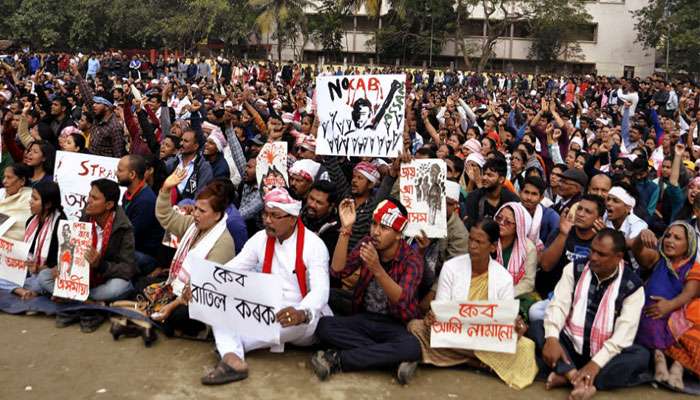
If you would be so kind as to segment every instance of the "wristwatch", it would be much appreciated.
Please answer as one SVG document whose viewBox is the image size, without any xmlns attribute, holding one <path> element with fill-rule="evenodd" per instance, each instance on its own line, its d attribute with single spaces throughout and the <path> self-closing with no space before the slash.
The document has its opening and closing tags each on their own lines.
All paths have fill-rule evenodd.
<svg viewBox="0 0 700 400">
<path fill-rule="evenodd" d="M 303 322 L 303 323 L 307 324 L 310 323 L 313 317 L 311 311 L 308 309 L 303 309 L 304 317 L 305 318 Z"/>
</svg>

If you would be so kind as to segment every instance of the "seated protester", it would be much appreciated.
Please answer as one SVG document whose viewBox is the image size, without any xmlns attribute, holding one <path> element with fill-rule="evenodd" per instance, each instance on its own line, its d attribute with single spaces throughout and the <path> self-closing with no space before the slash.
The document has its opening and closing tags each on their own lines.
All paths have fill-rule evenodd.
<svg viewBox="0 0 700 400">
<path fill-rule="evenodd" d="M 89 300 L 110 302 L 125 298 L 133 289 L 130 281 L 137 273 L 134 252 L 134 236 L 133 229 L 124 211 L 118 204 L 120 192 L 118 183 L 103 178 L 91 182 L 91 188 L 87 201 L 87 205 L 79 221 L 92 223 L 92 235 L 93 247 L 89 248 L 85 255 L 90 267 L 90 283 Z M 48 293 L 53 293 L 55 277 L 59 274 L 58 268 L 54 267 L 40 272 L 38 277 L 42 289 Z"/>
<path fill-rule="evenodd" d="M 591 194 L 597 195 L 606 200 L 609 192 L 613 185 L 612 179 L 607 175 L 603 173 L 598 174 L 593 176 L 590 181 L 586 193 Z"/>
<path fill-rule="evenodd" d="M 633 344 L 644 303 L 644 289 L 638 276 L 630 269 L 624 267 L 625 240 L 622 234 L 609 228 L 604 228 L 598 232 L 592 242 L 590 256 L 570 263 L 565 268 L 561 279 L 557 284 L 552 300 L 548 307 L 544 321 L 533 321 L 527 333 L 536 343 L 540 376 L 547 376 L 547 389 L 570 384 L 574 386 L 569 399 L 589 399 L 599 390 L 633 386 L 651 381 L 648 370 L 650 355 L 646 348 Z"/>
<path fill-rule="evenodd" d="M 655 381 L 665 383 L 678 390 L 684 390 L 684 368 L 696 376 L 700 376 L 700 355 L 696 345 L 700 339 L 700 267 L 697 261 L 697 236 L 692 226 L 685 221 L 676 221 L 667 228 L 658 247 L 655 234 L 648 230 L 643 231 L 635 240 L 632 249 L 642 269 L 651 270 L 651 275 L 644 285 L 646 298 L 645 303 L 646 309 L 641 318 L 636 342 L 654 351 L 655 369 Z M 672 359 L 672 365 L 669 372 L 666 356 Z"/>
<path fill-rule="evenodd" d="M 144 157 L 139 155 L 128 155 L 121 158 L 118 163 L 116 175 L 119 185 L 127 188 L 122 198 L 122 206 L 133 228 L 135 241 L 135 255 L 139 276 L 145 276 L 151 273 L 157 266 L 156 257 L 161 248 L 164 232 L 157 220 L 155 214 L 155 208 L 156 196 L 152 189 L 145 183 L 146 163 Z"/>
<path fill-rule="evenodd" d="M 672 161 L 669 159 L 663 160 L 663 176 L 658 179 L 657 184 L 659 187 L 659 199 L 657 203 L 657 212 L 660 211 L 663 223 L 667 225 L 676 220 L 678 215 L 683 208 L 685 200 L 681 182 L 687 182 L 687 179 L 682 172 L 686 168 L 682 164 L 682 158 L 685 151 L 685 146 L 681 144 L 676 144 L 675 149 L 675 154 Z M 665 178 L 667 165 L 670 165 L 670 172 L 667 180 Z"/>
<path fill-rule="evenodd" d="M 537 250 L 535 244 L 528 238 L 527 233 L 530 229 L 532 222 L 530 215 L 520 203 L 513 202 L 504 204 L 496 213 L 495 222 L 500 226 L 500 237 L 498 241 L 496 256 L 496 261 L 507 269 L 512 277 L 515 292 L 514 297 L 520 300 L 520 315 L 527 321 L 529 307 L 541 299 L 535 290 L 535 279 L 537 267 Z"/>
<path fill-rule="evenodd" d="M 633 179 L 634 184 L 639 194 L 639 201 L 646 206 L 647 215 L 654 216 L 659 196 L 659 186 L 650 179 L 648 160 L 644 157 L 637 157 L 632 163 L 630 169 L 630 173 Z"/>
<path fill-rule="evenodd" d="M 249 237 L 245 222 L 234 203 L 236 188 L 229 178 L 219 177 L 221 178 L 216 178 L 209 183 L 209 185 L 222 185 L 224 193 L 226 196 L 226 204 L 228 204 L 226 211 L 227 218 L 226 222 L 227 228 L 233 239 L 235 244 L 235 254 L 239 254 Z"/>
<path fill-rule="evenodd" d="M 588 177 L 582 169 L 570 168 L 560 175 L 558 191 L 560 198 L 551 208 L 560 215 L 566 210 L 571 208 L 574 204 L 578 202 L 582 194 L 584 193 L 588 183 Z"/>
<path fill-rule="evenodd" d="M 263 220 L 266 229 L 257 233 L 247 242 L 240 254 L 225 265 L 231 269 L 241 271 L 254 271 L 279 275 L 283 281 L 282 309 L 277 312 L 276 319 L 281 325 L 280 344 L 265 342 L 252 337 L 242 336 L 237 332 L 218 327 L 213 328 L 216 346 L 221 358 L 215 369 L 202 378 L 202 383 L 207 385 L 222 384 L 245 379 L 248 375 L 248 365 L 245 361 L 245 353 L 259 348 L 270 348 L 274 352 L 283 352 L 285 343 L 289 343 L 299 346 L 309 346 L 315 342 L 314 332 L 320 318 L 332 314 L 327 304 L 329 291 L 328 268 L 329 257 L 321 240 L 312 232 L 304 226 L 299 217 L 301 209 L 301 202 L 292 198 L 284 188 L 277 188 L 270 191 L 264 198 Z"/>
<path fill-rule="evenodd" d="M 487 219 L 474 224 L 469 233 L 469 254 L 458 256 L 446 262 L 440 274 L 435 301 L 446 301 L 508 300 L 514 298 L 513 278 L 503 266 L 490 257 L 496 249 L 499 238 L 499 226 L 493 220 Z M 508 376 L 505 383 L 520 389 L 532 383 L 537 372 L 537 368 L 534 357 L 534 347 L 529 339 L 519 340 L 515 355 L 491 352 L 446 348 L 434 348 L 430 345 L 431 328 L 435 321 L 434 313 L 430 310 L 423 321 L 418 319 L 409 322 L 408 329 L 420 343 L 423 363 L 444 367 L 466 364 L 479 368 L 493 368 L 500 376 Z M 517 365 L 520 369 L 516 375 L 504 374 L 499 365 Z M 523 335 L 527 328 L 519 317 L 515 326 L 519 338 Z"/>
<path fill-rule="evenodd" d="M 356 218 L 355 204 L 350 198 L 340 202 L 339 213 L 342 227 L 341 234 L 335 249 L 331 266 L 333 275 L 343 278 L 352 274 L 359 269 L 359 279 L 353 293 L 353 316 L 325 317 L 320 320 L 316 332 L 320 340 L 331 349 L 317 352 L 312 356 L 311 363 L 313 371 L 320 380 L 325 380 L 333 373 L 399 366 L 397 375 L 399 383 L 406 384 L 412 378 L 420 355 L 420 345 L 406 329 L 406 324 L 411 320 L 420 316 L 417 293 L 423 275 L 423 263 L 419 256 L 402 238 L 402 233 L 408 221 L 406 209 L 396 200 L 390 198 L 379 203 L 374 212 L 369 236 L 362 239 L 349 255 L 347 249 L 349 240 Z"/>
<path fill-rule="evenodd" d="M 26 223 L 32 214 L 28 206 L 31 200 L 32 190 L 29 186 L 31 181 L 32 171 L 31 167 L 24 164 L 9 165 L 4 169 L 3 187 L 0 191 L 0 214 L 4 214 L 15 219 L 15 222 L 3 236 L 3 237 L 14 240 L 21 241 L 24 236 Z"/>
<path fill-rule="evenodd" d="M 606 202 L 606 213 L 604 218 L 605 226 L 622 232 L 625 237 L 628 248 L 631 248 L 633 241 L 639 234 L 643 230 L 648 228 L 647 223 L 633 213 L 638 195 L 633 187 L 624 182 L 619 182 L 609 191 Z M 630 252 L 626 252 L 625 260 L 636 272 L 640 268 L 637 262 L 634 258 L 629 256 Z"/>
<path fill-rule="evenodd" d="M 43 181 L 53 181 L 53 170 L 55 158 L 55 149 L 52 144 L 45 140 L 39 140 L 31 143 L 25 152 L 23 163 L 29 166 L 33 169 L 33 173 L 29 185 L 32 186 L 38 182 Z"/>
<path fill-rule="evenodd" d="M 186 261 L 189 255 L 223 264 L 234 257 L 234 242 L 226 227 L 226 215 L 227 197 L 221 184 L 206 185 L 198 194 L 192 215 L 183 215 L 173 209 L 169 202 L 171 190 L 181 183 L 187 176 L 187 170 L 178 168 L 164 182 L 156 202 L 156 217 L 163 228 L 177 237 L 180 242 L 171 263 L 167 280 L 160 284 L 151 285 L 144 291 L 151 305 L 151 318 L 164 323 L 167 333 L 171 334 L 178 330 L 188 336 L 195 336 L 206 328 L 204 324 L 190 319 L 187 305 L 188 301 L 183 295 L 183 290 L 189 282 L 189 271 L 193 266 Z"/>
<path fill-rule="evenodd" d="M 544 243 L 551 232 L 555 230 L 559 225 L 560 218 L 558 214 L 550 208 L 542 205 L 541 203 L 544 198 L 546 185 L 544 181 L 540 178 L 535 176 L 529 176 L 524 179 L 520 192 L 521 205 L 525 208 L 532 219 L 532 224 L 528 233 L 526 232 L 527 236 L 536 246 L 539 252 L 544 248 Z"/>
<path fill-rule="evenodd" d="M 24 286 L 20 287 L 14 283 L 0 278 L 0 289 L 8 290 L 24 299 L 35 297 L 41 290 L 37 277 L 38 273 L 42 270 L 55 267 L 58 259 L 58 236 L 56 232 L 58 228 L 58 221 L 67 219 L 61 205 L 60 189 L 55 182 L 38 182 L 32 190 L 31 199 L 29 204 L 32 215 L 27 222 L 27 226 L 23 241 L 30 244 L 29 257 L 26 263 L 30 275 L 25 281 Z"/>
<path fill-rule="evenodd" d="M 299 200 L 305 202 L 320 168 L 320 164 L 312 160 L 306 159 L 295 161 L 289 171 L 289 183 L 290 195 Z"/>
<path fill-rule="evenodd" d="M 560 227 L 551 233 L 539 258 L 539 264 L 541 268 L 536 275 L 536 290 L 541 297 L 547 299 L 561 277 L 563 270 L 566 265 L 579 259 L 586 259 L 590 253 L 590 245 L 597 229 L 603 228 L 602 218 L 605 209 L 603 200 L 599 196 L 591 195 L 584 195 L 579 202 L 574 212 L 560 218 Z M 542 320 L 545 307 L 547 306 L 546 301 L 539 302 L 532 306 L 529 312 L 529 321 Z"/>
<path fill-rule="evenodd" d="M 170 159 L 166 164 L 166 168 L 169 174 L 172 174 L 178 167 L 186 171 L 186 176 L 177 186 L 172 188 L 171 201 L 172 205 L 179 203 L 182 199 L 191 199 L 195 198 L 197 193 L 205 187 L 213 178 L 212 170 L 210 165 L 200 153 L 195 131 L 190 129 L 183 132 L 181 140 L 181 145 L 180 154 L 176 157 Z"/>
<path fill-rule="evenodd" d="M 483 174 L 481 178 L 482 183 L 480 188 L 469 193 L 466 200 L 466 214 L 467 218 L 465 224 L 469 227 L 478 220 L 488 217 L 493 217 L 499 208 L 506 203 L 519 201 L 517 195 L 502 186 L 506 180 L 507 168 L 507 163 L 501 158 L 487 160 L 483 168 Z"/>
<path fill-rule="evenodd" d="M 85 136 L 81 133 L 71 133 L 66 137 L 64 142 L 62 146 L 61 145 L 61 150 L 65 151 L 85 154 L 89 154 L 87 147 Z"/>
<path fill-rule="evenodd" d="M 226 144 L 226 140 L 220 130 L 214 130 L 209 135 L 204 145 L 203 156 L 208 162 L 212 171 L 213 178 L 217 178 L 221 177 L 226 178 L 230 178 L 230 168 L 223 154 Z"/>
<path fill-rule="evenodd" d="M 335 185 L 328 181 L 320 180 L 312 185 L 301 213 L 301 218 L 305 226 L 310 230 L 319 236 L 326 246 L 329 253 L 334 250 L 338 240 L 340 224 L 338 219 L 337 206 L 338 201 L 335 189 Z M 331 281 L 333 284 L 333 277 Z"/>
</svg>

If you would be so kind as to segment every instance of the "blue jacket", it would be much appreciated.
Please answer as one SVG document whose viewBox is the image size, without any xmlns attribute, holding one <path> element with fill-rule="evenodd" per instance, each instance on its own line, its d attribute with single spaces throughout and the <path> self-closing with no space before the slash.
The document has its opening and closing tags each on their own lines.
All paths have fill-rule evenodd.
<svg viewBox="0 0 700 400">
<path fill-rule="evenodd" d="M 559 228 L 560 216 L 555 211 L 548 207 L 543 207 L 543 213 L 541 222 L 540 227 L 540 231 L 539 236 L 544 244 L 552 231 Z"/>
<path fill-rule="evenodd" d="M 226 224 L 229 232 L 234 239 L 236 254 L 240 253 L 244 245 L 248 239 L 248 234 L 246 224 L 237 208 L 232 203 L 226 210 L 228 217 Z"/>
<path fill-rule="evenodd" d="M 135 242 L 135 249 L 140 252 L 154 256 L 156 253 L 164 235 L 164 231 L 155 216 L 155 210 L 156 196 L 152 189 L 146 185 L 129 201 L 126 198 L 126 192 L 122 198 L 122 204 L 126 214 L 133 227 Z"/>
</svg>

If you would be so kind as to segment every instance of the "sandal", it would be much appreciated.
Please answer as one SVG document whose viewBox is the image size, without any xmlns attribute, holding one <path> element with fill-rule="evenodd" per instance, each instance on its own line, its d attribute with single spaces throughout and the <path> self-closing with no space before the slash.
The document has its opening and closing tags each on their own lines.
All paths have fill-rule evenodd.
<svg viewBox="0 0 700 400">
<path fill-rule="evenodd" d="M 217 365 L 210 373 L 201 378 L 201 383 L 204 385 L 219 385 L 239 381 L 248 378 L 248 371 L 237 371 L 222 360 Z"/>
</svg>

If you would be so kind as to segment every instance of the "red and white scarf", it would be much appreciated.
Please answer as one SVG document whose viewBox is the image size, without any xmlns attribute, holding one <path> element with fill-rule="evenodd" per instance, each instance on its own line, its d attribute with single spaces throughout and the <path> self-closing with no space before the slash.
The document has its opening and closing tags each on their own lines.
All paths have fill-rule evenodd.
<svg viewBox="0 0 700 400">
<path fill-rule="evenodd" d="M 302 298 L 304 298 L 308 292 L 306 278 L 306 267 L 303 261 L 304 238 L 305 234 L 305 228 L 300 217 L 297 222 L 296 252 L 295 259 L 295 271 Z M 271 273 L 272 267 L 272 262 L 274 255 L 274 250 L 276 238 L 268 236 L 266 246 L 262 272 L 267 274 Z"/>
<path fill-rule="evenodd" d="M 206 259 L 209 253 L 221 235 L 227 228 L 226 226 L 227 214 L 224 213 L 222 218 L 200 238 L 196 245 L 193 245 L 200 232 L 193 221 L 181 238 L 175 254 L 171 263 L 168 281 L 176 295 L 180 295 L 185 286 L 189 281 L 190 276 L 189 271 L 189 266 L 186 265 L 186 259 L 189 254 L 202 259 Z"/>
<path fill-rule="evenodd" d="M 598 307 L 591 329 L 590 336 L 590 357 L 595 356 L 605 343 L 613 334 L 615 315 L 615 305 L 621 282 L 624 269 L 624 263 L 622 260 L 618 267 L 617 275 L 614 282 L 611 283 L 606 290 Z M 572 309 L 564 329 L 565 333 L 569 336 L 576 351 L 581 354 L 583 348 L 589 288 L 591 283 L 593 273 L 590 269 L 589 264 L 586 264 L 574 290 Z"/>
<path fill-rule="evenodd" d="M 46 260 L 49 250 L 55 226 L 59 220 L 60 215 L 60 211 L 56 211 L 43 219 L 38 215 L 34 215 L 29 222 L 25 232 L 23 241 L 31 246 L 32 242 L 36 241 L 34 246 L 33 259 L 28 261 L 32 261 L 37 265 L 41 266 Z M 41 228 L 39 226 L 41 221 Z"/>
<path fill-rule="evenodd" d="M 516 237 L 513 243 L 511 255 L 507 266 L 506 266 L 513 279 L 514 286 L 518 284 L 525 274 L 526 270 L 527 247 L 528 235 L 532 221 L 531 217 L 527 211 L 520 203 L 514 202 L 509 202 L 500 207 L 495 216 L 499 216 L 504 208 L 510 208 L 513 212 L 515 221 Z M 503 265 L 503 251 L 500 239 L 497 248 L 497 262 Z"/>
<path fill-rule="evenodd" d="M 543 206 L 540 204 L 538 204 L 535 209 L 535 213 L 532 217 L 532 223 L 530 228 L 527 233 L 528 237 L 536 246 L 538 252 L 544 250 L 544 244 L 540 238 L 540 230 L 542 221 L 543 213 Z"/>
</svg>

